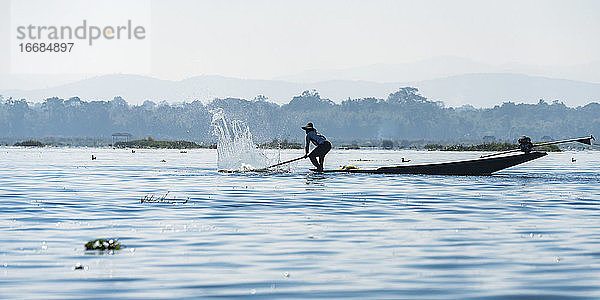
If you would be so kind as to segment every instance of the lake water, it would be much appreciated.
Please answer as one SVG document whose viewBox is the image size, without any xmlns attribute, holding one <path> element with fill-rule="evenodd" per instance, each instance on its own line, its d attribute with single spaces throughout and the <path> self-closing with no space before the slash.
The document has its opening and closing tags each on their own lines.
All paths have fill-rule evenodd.
<svg viewBox="0 0 600 300">
<path fill-rule="evenodd" d="M 21 149 L 0 146 L 0 298 L 83 299 L 111 298 L 130 299 L 222 297 L 289 298 L 464 299 L 537 298 L 600 298 L 600 152 L 554 152 L 541 159 L 484 177 L 407 175 L 315 174 L 308 172 L 310 164 L 305 160 L 293 166 L 290 173 L 268 174 L 224 174 L 216 172 L 215 150 L 166 150 L 62 149 L 55 148 Z M 477 158 L 481 153 L 420 152 L 416 151 L 333 150 L 325 164 L 331 168 L 351 164 L 361 167 L 401 164 L 402 156 L 414 163 Z M 127 247 L 112 253 L 83 250 L 87 240 L 114 237 Z M 168 192 L 167 198 L 186 203 L 141 203 L 142 196 L 160 197 Z M 302 155 L 301 150 L 281 152 L 281 160 Z M 78 262 L 84 269 L 73 269 Z"/>
</svg>

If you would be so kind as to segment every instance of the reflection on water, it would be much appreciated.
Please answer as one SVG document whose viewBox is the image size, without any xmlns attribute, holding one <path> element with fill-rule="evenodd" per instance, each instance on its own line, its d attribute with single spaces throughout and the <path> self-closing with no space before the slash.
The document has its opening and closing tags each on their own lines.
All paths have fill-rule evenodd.
<svg viewBox="0 0 600 300">
<path fill-rule="evenodd" d="M 294 173 L 262 174 L 258 173 L 218 174 L 215 150 L 193 150 L 183 154 L 176 150 L 155 150 L 69 149 L 19 149 L 0 146 L 0 298 L 86 298 L 103 297 L 128 299 L 221 297 L 298 298 L 494 298 L 600 298 L 600 258 L 599 243 L 600 155 L 592 152 L 555 153 L 536 161 L 486 177 L 346 174 L 316 174 L 308 172 L 309 161 L 299 162 Z M 404 156 L 416 163 L 473 158 L 480 154 L 406 151 L 334 151 L 327 157 L 329 169 L 351 163 L 361 168 L 399 164 Z M 84 244 L 91 239 L 114 237 L 127 247 L 112 253 L 84 251 Z M 139 203 L 142 196 L 167 194 L 190 200 L 186 203 Z M 302 155 L 299 151 L 283 151 L 282 160 Z"/>
<path fill-rule="evenodd" d="M 325 186 L 325 182 L 327 178 L 324 174 L 320 173 L 307 172 L 305 176 L 307 186 L 308 185 L 316 186 L 320 186 L 324 187 Z"/>
</svg>

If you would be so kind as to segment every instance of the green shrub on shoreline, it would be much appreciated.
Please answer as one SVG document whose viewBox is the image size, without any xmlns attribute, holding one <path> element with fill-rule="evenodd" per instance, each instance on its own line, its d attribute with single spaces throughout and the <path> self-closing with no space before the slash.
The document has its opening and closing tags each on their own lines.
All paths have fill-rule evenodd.
<svg viewBox="0 0 600 300">
<path fill-rule="evenodd" d="M 41 142 L 36 140 L 26 140 L 28 141 L 19 142 L 15 143 L 14 146 L 29 147 L 42 147 L 46 146 Z"/>
<path fill-rule="evenodd" d="M 184 141 L 183 140 L 177 141 L 157 141 L 149 137 L 148 139 L 135 140 L 126 142 L 118 142 L 114 144 L 114 148 L 135 148 L 158 149 L 186 149 L 209 148 L 214 149 L 217 145 L 212 145 L 206 146 L 198 144 L 194 142 Z"/>
<path fill-rule="evenodd" d="M 535 147 L 534 150 L 536 150 L 548 152 L 561 152 L 562 150 L 556 145 L 545 145 L 547 146 L 543 146 Z"/>
</svg>

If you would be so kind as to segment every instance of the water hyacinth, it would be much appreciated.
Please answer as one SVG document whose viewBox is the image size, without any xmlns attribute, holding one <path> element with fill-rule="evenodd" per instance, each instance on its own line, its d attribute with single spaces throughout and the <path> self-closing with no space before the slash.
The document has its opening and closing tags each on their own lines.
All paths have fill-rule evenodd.
<svg viewBox="0 0 600 300">
<path fill-rule="evenodd" d="M 118 239 L 98 239 L 87 242 L 85 245 L 85 249 L 88 250 L 119 250 L 122 246 L 118 241 Z"/>
</svg>

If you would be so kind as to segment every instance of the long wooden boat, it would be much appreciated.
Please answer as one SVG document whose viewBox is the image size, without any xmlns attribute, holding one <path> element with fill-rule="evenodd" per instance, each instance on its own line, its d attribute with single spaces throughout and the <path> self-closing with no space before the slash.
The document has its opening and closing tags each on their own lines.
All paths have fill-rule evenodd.
<svg viewBox="0 0 600 300">
<path fill-rule="evenodd" d="M 523 153 L 515 155 L 500 156 L 452 162 L 438 163 L 415 165 L 381 167 L 376 169 L 350 169 L 324 170 L 323 173 L 358 173 L 381 174 L 415 174 L 438 175 L 471 175 L 475 176 L 490 175 L 495 172 L 546 156 L 548 154 L 544 152 L 533 151 L 528 153 Z"/>
</svg>

